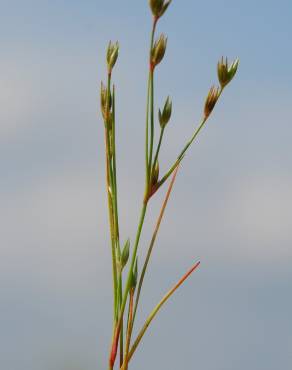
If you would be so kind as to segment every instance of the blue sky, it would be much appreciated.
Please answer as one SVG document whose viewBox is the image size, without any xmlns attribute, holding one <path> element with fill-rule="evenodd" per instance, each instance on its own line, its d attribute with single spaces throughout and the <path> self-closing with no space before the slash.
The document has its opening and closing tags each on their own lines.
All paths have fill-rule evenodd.
<svg viewBox="0 0 292 370">
<path fill-rule="evenodd" d="M 131 367 L 145 370 L 152 366 L 163 369 L 196 368 L 203 370 L 259 370 L 290 369 L 292 365 L 292 301 L 291 296 L 292 272 L 292 207 L 291 104 L 292 98 L 291 1 L 213 1 L 203 2 L 174 0 L 157 31 L 169 36 L 166 58 L 157 71 L 157 109 L 169 93 L 173 100 L 173 114 L 162 150 L 161 168 L 165 169 L 176 156 L 200 118 L 203 103 L 210 85 L 216 82 L 216 64 L 221 55 L 240 58 L 241 64 L 235 80 L 226 90 L 206 127 L 184 161 L 163 223 L 146 284 L 139 319 L 139 324 L 161 296 L 194 261 L 201 259 L 201 267 L 169 303 L 148 333 Z M 104 54 L 109 39 L 119 40 L 121 47 L 119 61 L 114 74 L 117 92 L 120 204 L 123 220 L 121 226 L 123 238 L 133 238 L 144 183 L 143 172 L 144 112 L 150 20 L 147 1 L 16 1 L 1 1 L 0 30 L 0 106 L 1 226 L 1 267 L 0 272 L 1 302 L 0 367 L 6 370 L 82 370 L 105 369 L 110 335 L 111 279 L 104 179 L 103 131 L 99 108 L 99 85 L 105 74 Z M 145 251 L 162 197 L 158 196 L 149 212 L 140 251 Z"/>
</svg>

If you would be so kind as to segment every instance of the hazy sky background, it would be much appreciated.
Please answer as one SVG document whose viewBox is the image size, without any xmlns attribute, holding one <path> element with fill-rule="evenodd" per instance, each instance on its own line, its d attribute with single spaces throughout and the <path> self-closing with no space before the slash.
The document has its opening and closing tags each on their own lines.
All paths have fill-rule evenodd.
<svg viewBox="0 0 292 370">
<path fill-rule="evenodd" d="M 292 365 L 292 151 L 292 103 L 291 1 L 214 1 L 174 0 L 157 31 L 166 33 L 169 39 L 166 57 L 157 71 L 157 109 L 170 93 L 174 110 L 162 150 L 162 172 L 173 161 L 199 120 L 207 91 L 216 80 L 216 63 L 222 54 L 242 61 L 236 79 L 226 90 L 207 126 L 184 160 L 162 226 L 145 286 L 139 317 L 140 323 L 161 296 L 196 260 L 201 259 L 202 265 L 161 312 L 147 334 L 131 368 L 142 370 L 156 369 L 241 370 L 290 370 Z M 105 74 L 105 50 L 109 39 L 119 40 L 121 48 L 114 79 L 117 86 L 117 135 L 122 239 L 134 237 L 144 184 L 144 117 L 146 93 L 147 59 L 151 18 L 146 0 L 106 1 L 94 0 L 0 1 L 0 166 L 1 170 L 0 333 L 0 368 L 4 370 L 106 370 L 111 328 L 111 277 L 105 190 L 103 129 L 99 107 L 99 85 Z M 162 196 L 153 202 L 142 237 L 141 251 L 145 251 Z"/>
</svg>

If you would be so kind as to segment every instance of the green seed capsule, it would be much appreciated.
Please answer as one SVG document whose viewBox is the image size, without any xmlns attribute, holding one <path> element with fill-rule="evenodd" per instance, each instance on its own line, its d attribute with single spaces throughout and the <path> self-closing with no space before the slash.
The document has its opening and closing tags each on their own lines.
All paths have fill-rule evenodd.
<svg viewBox="0 0 292 370">
<path fill-rule="evenodd" d="M 130 240 L 128 239 L 125 244 L 122 251 L 121 260 L 122 270 L 126 265 L 127 263 L 129 258 L 130 246 Z"/>
<path fill-rule="evenodd" d="M 153 186 L 157 184 L 159 176 L 159 164 L 157 160 L 156 162 L 152 172 L 151 181 L 151 185 Z"/>
<path fill-rule="evenodd" d="M 149 3 L 153 16 L 157 18 L 157 19 L 161 17 L 165 12 L 170 4 L 172 0 L 165 2 L 165 0 L 149 0 Z"/>
<path fill-rule="evenodd" d="M 166 100 L 162 113 L 160 109 L 158 115 L 159 115 L 159 119 L 160 125 L 162 129 L 165 128 L 170 119 L 172 112 L 172 103 L 169 97 Z"/>
<path fill-rule="evenodd" d="M 161 34 L 159 38 L 156 40 L 152 49 L 151 56 L 151 62 L 154 68 L 155 67 L 162 61 L 162 60 L 165 54 L 167 43 L 167 39 L 164 34 Z"/>
<path fill-rule="evenodd" d="M 219 97 L 220 91 L 220 89 L 221 88 L 212 86 L 209 92 L 205 102 L 204 110 L 205 118 L 207 118 L 211 113 Z"/>
<path fill-rule="evenodd" d="M 135 265 L 134 265 L 132 274 L 131 279 L 130 285 L 132 289 L 136 289 L 135 288 L 137 284 L 138 276 L 138 258 L 136 258 Z"/>
<path fill-rule="evenodd" d="M 224 60 L 223 56 L 221 60 L 222 61 L 219 61 L 217 65 L 217 69 L 218 79 L 222 88 L 223 88 L 232 80 L 236 73 L 238 68 L 239 63 L 239 59 L 237 59 L 229 66 L 227 58 Z"/>
<path fill-rule="evenodd" d="M 117 60 L 119 51 L 119 45 L 117 41 L 114 45 L 110 40 L 107 51 L 107 61 L 108 71 L 110 74 Z"/>
</svg>

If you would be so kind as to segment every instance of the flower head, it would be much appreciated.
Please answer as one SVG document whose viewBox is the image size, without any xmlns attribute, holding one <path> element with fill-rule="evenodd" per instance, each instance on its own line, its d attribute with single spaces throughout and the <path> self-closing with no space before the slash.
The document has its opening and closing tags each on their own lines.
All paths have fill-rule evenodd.
<svg viewBox="0 0 292 370">
<path fill-rule="evenodd" d="M 159 176 L 159 164 L 157 160 L 156 162 L 153 169 L 151 179 L 151 185 L 154 186 L 157 184 Z"/>
<path fill-rule="evenodd" d="M 114 66 L 117 60 L 119 51 L 119 45 L 117 41 L 114 45 L 110 40 L 107 51 L 107 60 L 108 72 L 111 73 Z"/>
<path fill-rule="evenodd" d="M 154 68 L 161 62 L 165 54 L 167 43 L 167 39 L 164 34 L 161 34 L 160 36 L 155 42 L 151 52 L 151 63 L 153 67 Z"/>
<path fill-rule="evenodd" d="M 110 93 L 103 83 L 102 81 L 101 83 L 100 99 L 101 107 L 101 111 L 105 122 L 109 121 L 110 112 L 112 104 L 112 98 Z"/>
<path fill-rule="evenodd" d="M 136 258 L 134 266 L 132 272 L 130 280 L 130 285 L 131 289 L 135 290 L 135 288 L 137 284 L 138 274 L 138 258 Z"/>
<path fill-rule="evenodd" d="M 159 116 L 159 122 L 162 129 L 165 128 L 170 119 L 172 111 L 172 103 L 169 97 L 166 100 L 162 113 L 160 109 L 159 110 L 158 114 Z"/>
<path fill-rule="evenodd" d="M 220 88 L 218 87 L 212 86 L 209 92 L 205 102 L 204 111 L 205 118 L 207 118 L 211 113 L 220 95 Z"/>
<path fill-rule="evenodd" d="M 130 240 L 128 239 L 125 244 L 122 251 L 121 258 L 121 268 L 123 269 L 126 265 L 128 261 L 129 257 L 130 247 Z"/>
<path fill-rule="evenodd" d="M 165 12 L 170 4 L 172 0 L 165 2 L 165 0 L 149 0 L 149 3 L 153 16 L 157 18 L 157 19 L 161 17 Z"/>
<path fill-rule="evenodd" d="M 231 65 L 228 64 L 228 61 L 226 57 L 225 61 L 223 57 L 222 57 L 221 61 L 218 62 L 217 69 L 218 77 L 221 87 L 223 88 L 232 80 L 236 73 L 238 68 L 239 63 L 239 59 L 237 59 L 231 63 Z"/>
</svg>

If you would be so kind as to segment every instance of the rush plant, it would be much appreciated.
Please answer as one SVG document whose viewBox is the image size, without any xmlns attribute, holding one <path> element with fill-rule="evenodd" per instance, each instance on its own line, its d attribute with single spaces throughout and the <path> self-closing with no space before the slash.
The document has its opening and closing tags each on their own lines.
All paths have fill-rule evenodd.
<svg viewBox="0 0 292 370">
<path fill-rule="evenodd" d="M 130 362 L 146 331 L 162 306 L 193 272 L 199 266 L 200 262 L 196 262 L 190 269 L 165 295 L 149 315 L 135 339 L 132 335 L 144 279 L 159 229 L 176 177 L 180 164 L 189 148 L 205 125 L 223 91 L 236 74 L 239 63 L 238 59 L 229 64 L 227 59 L 222 58 L 218 63 L 217 70 L 219 86 L 212 86 L 207 95 L 203 109 L 201 120 L 191 136 L 177 157 L 166 172 L 161 175 L 159 168 L 160 149 L 164 138 L 164 134 L 172 114 L 172 103 L 170 97 L 167 97 L 163 108 L 158 110 L 157 119 L 154 109 L 154 82 L 158 67 L 164 59 L 167 46 L 167 38 L 163 33 L 156 38 L 156 28 L 159 21 L 166 12 L 172 0 L 149 0 L 150 9 L 152 14 L 152 28 L 150 41 L 148 81 L 146 107 L 145 134 L 145 185 L 140 217 L 135 238 L 131 248 L 129 238 L 122 246 L 119 229 L 118 194 L 116 160 L 116 117 L 115 106 L 116 98 L 115 87 L 112 81 L 112 73 L 118 58 L 120 44 L 109 42 L 106 55 L 107 69 L 107 84 L 101 83 L 101 110 L 104 123 L 106 159 L 106 183 L 108 207 L 112 263 L 113 297 L 113 320 L 112 339 L 110 347 L 108 369 L 113 370 L 116 364 L 121 370 L 127 370 Z M 171 178 L 145 258 L 141 265 L 138 269 L 138 262 L 139 242 L 147 210 L 154 196 L 169 178 Z M 158 135 L 155 141 L 158 130 Z"/>
</svg>

